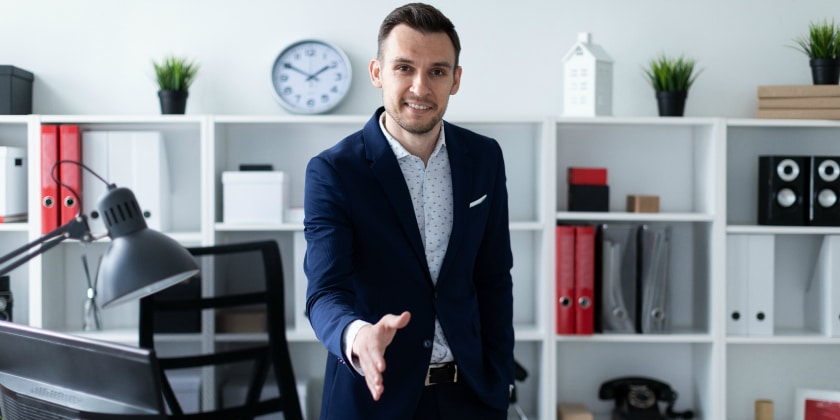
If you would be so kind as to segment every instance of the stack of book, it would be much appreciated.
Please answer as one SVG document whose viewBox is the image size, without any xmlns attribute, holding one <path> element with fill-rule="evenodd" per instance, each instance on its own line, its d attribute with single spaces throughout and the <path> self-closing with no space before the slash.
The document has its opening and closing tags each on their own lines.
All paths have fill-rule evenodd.
<svg viewBox="0 0 840 420">
<path fill-rule="evenodd" d="M 830 119 L 835 120 L 840 119 L 840 85 L 781 85 L 777 86 L 758 86 L 758 109 L 756 113 L 756 118 L 822 119 Z"/>
</svg>

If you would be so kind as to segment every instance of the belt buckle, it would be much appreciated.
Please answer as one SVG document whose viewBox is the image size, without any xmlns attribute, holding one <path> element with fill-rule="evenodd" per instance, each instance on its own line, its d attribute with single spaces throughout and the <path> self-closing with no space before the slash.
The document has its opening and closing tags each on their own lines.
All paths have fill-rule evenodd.
<svg viewBox="0 0 840 420">
<path fill-rule="evenodd" d="M 431 370 L 434 369 L 445 367 L 451 363 L 449 363 L 439 363 L 435 364 L 430 364 L 427 370 L 424 386 L 436 385 L 438 383 L 431 383 L 430 380 L 431 374 Z M 458 379 L 458 368 L 457 364 L 452 363 L 451 364 L 455 370 L 454 373 L 452 383 L 456 383 Z"/>
</svg>

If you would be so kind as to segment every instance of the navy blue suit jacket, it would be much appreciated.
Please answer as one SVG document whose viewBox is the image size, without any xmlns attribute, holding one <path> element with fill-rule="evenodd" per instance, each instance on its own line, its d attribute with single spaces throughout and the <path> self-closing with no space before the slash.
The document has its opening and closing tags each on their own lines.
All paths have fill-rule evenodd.
<svg viewBox="0 0 840 420">
<path fill-rule="evenodd" d="M 409 192 L 398 163 L 379 126 L 380 108 L 363 128 L 312 159 L 307 166 L 305 188 L 305 234 L 307 245 L 304 269 L 308 278 L 307 311 L 316 335 L 329 351 L 326 369 L 321 418 L 411 418 L 422 392 L 432 349 L 435 315 L 439 319 L 459 368 L 459 381 L 465 381 L 487 405 L 505 411 L 509 402 L 509 386 L 513 384 L 512 268 L 505 169 L 501 150 L 497 141 L 445 122 L 446 146 L 451 166 L 454 205 L 453 228 L 436 287 L 432 283 Z M 342 331 L 356 318 L 375 323 L 386 314 L 399 314 L 405 311 L 412 313 L 410 323 L 398 332 L 385 353 L 384 392 L 378 402 L 374 402 L 362 377 L 348 364 L 342 352 Z"/>
</svg>

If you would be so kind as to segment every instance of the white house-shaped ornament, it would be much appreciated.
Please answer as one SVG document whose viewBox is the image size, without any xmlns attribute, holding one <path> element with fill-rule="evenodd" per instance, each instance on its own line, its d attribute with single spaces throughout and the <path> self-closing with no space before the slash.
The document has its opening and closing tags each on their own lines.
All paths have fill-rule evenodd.
<svg viewBox="0 0 840 420">
<path fill-rule="evenodd" d="M 578 41 L 563 58 L 564 68 L 564 115 L 571 116 L 607 116 L 612 114 L 612 95 L 613 61 L 605 51 L 598 45 L 591 42 L 591 33 L 582 32 L 578 34 Z"/>
</svg>

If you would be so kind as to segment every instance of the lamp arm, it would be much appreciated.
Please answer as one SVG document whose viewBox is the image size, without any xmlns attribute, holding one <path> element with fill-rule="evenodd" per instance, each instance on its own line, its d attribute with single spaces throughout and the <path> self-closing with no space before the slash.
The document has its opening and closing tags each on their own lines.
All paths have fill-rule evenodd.
<svg viewBox="0 0 840 420">
<path fill-rule="evenodd" d="M 0 269 L 0 276 L 5 275 L 35 257 L 47 251 L 67 239 L 76 239 L 88 242 L 91 240 L 91 235 L 87 221 L 86 215 L 80 215 L 69 222 L 44 235 L 39 238 L 0 257 L 0 264 L 5 264 L 15 258 L 19 258 Z M 22 256 L 27 251 L 41 244 L 45 245 Z"/>
</svg>

